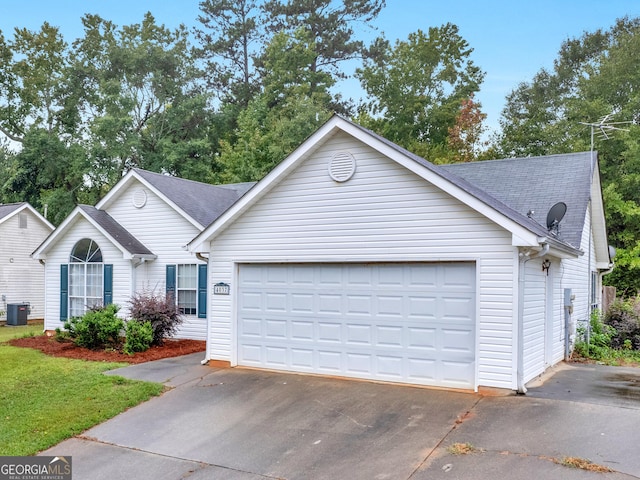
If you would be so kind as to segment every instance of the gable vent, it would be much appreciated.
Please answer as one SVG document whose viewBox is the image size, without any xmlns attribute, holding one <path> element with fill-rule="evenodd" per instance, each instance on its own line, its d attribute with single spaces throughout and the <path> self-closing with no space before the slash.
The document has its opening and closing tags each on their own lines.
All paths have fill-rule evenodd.
<svg viewBox="0 0 640 480">
<path fill-rule="evenodd" d="M 332 179 L 337 182 L 344 182 L 350 179 L 354 175 L 356 167 L 356 161 L 352 154 L 345 152 L 337 152 L 332 158 L 329 164 L 329 174 Z"/>
<path fill-rule="evenodd" d="M 144 189 L 137 189 L 137 190 L 133 192 L 132 198 L 132 202 L 135 207 L 138 208 L 142 208 L 146 203 L 147 199 L 147 195 Z"/>
</svg>

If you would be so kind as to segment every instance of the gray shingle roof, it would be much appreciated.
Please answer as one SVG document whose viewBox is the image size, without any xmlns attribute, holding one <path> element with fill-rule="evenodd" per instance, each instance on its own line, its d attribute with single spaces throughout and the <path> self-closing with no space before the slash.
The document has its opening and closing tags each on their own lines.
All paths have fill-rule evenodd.
<svg viewBox="0 0 640 480">
<path fill-rule="evenodd" d="M 245 183 L 221 185 L 213 185 L 150 172 L 135 168 L 134 171 L 196 221 L 205 227 L 214 221 L 250 189 L 256 183 Z"/>
<path fill-rule="evenodd" d="M 2 219 L 7 216 L 14 212 L 16 210 L 23 206 L 27 202 L 19 202 L 21 203 L 1 204 L 0 205 L 0 219 Z"/>
<path fill-rule="evenodd" d="M 443 170 L 456 174 L 512 208 L 521 214 L 526 216 L 529 211 L 533 211 L 532 218 L 546 230 L 546 220 L 549 209 L 558 202 L 564 202 L 567 206 L 567 212 L 560 224 L 557 238 L 578 248 L 581 248 L 581 240 L 588 202 L 590 198 L 592 168 L 597 154 L 589 152 L 575 153 L 523 158 L 516 158 L 440 166 Z"/>
<path fill-rule="evenodd" d="M 87 205 L 78 205 L 79 208 L 88 215 L 99 225 L 116 241 L 132 255 L 152 255 L 154 254 L 108 214 L 106 211 L 97 209 L 95 207 Z"/>
</svg>

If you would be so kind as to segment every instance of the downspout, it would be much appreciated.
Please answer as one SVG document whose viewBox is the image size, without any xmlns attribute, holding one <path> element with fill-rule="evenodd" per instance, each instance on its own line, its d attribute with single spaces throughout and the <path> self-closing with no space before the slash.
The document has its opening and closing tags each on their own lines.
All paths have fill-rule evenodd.
<svg viewBox="0 0 640 480">
<path fill-rule="evenodd" d="M 207 263 L 208 263 L 209 259 L 209 258 L 204 256 L 202 253 L 198 252 L 195 253 L 195 254 L 198 259 L 203 261 Z"/>
<path fill-rule="evenodd" d="M 526 394 L 526 389 L 524 379 L 524 304 L 525 282 L 525 266 L 527 262 L 535 258 L 541 257 L 547 254 L 549 250 L 549 244 L 543 241 L 541 250 L 533 254 L 529 251 L 519 253 L 518 291 L 518 337 L 517 350 L 518 354 L 517 361 L 517 392 L 520 394 Z"/>
</svg>

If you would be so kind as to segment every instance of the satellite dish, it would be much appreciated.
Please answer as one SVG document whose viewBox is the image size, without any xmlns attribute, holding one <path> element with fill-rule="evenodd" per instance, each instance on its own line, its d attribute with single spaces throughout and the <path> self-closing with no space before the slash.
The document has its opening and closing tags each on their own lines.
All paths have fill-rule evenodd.
<svg viewBox="0 0 640 480">
<path fill-rule="evenodd" d="M 559 202 L 552 206 L 548 213 L 547 218 L 547 229 L 556 233 L 558 232 L 558 226 L 560 222 L 564 217 L 567 209 L 567 205 L 563 202 Z"/>
</svg>

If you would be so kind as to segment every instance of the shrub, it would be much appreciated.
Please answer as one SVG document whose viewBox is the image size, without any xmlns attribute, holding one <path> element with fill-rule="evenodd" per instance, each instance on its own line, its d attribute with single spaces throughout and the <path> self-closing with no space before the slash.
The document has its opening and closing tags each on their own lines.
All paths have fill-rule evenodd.
<svg viewBox="0 0 640 480">
<path fill-rule="evenodd" d="M 148 321 L 151 325 L 153 329 L 153 340 L 152 345 L 162 345 L 165 339 L 174 335 L 184 320 L 174 302 L 173 298 L 162 295 L 156 295 L 152 292 L 143 292 L 134 294 L 130 302 L 131 307 L 130 311 L 131 317 L 136 319 L 140 322 Z"/>
<path fill-rule="evenodd" d="M 614 348 L 631 348 L 636 350 L 640 350 L 640 301 L 634 297 L 629 299 L 616 299 L 610 306 L 604 317 L 604 323 L 612 328 L 616 331 L 612 336 L 610 345 Z"/>
<path fill-rule="evenodd" d="M 111 304 L 105 307 L 95 308 L 88 311 L 81 317 L 75 317 L 64 323 L 64 328 L 68 330 L 69 336 L 73 339 L 75 344 L 89 349 L 112 348 L 118 348 L 121 344 L 121 336 L 124 325 L 123 321 L 117 316 L 118 306 Z"/>
<path fill-rule="evenodd" d="M 127 322 L 125 326 L 126 338 L 123 347 L 123 352 L 130 355 L 134 354 L 136 352 L 142 352 L 148 350 L 153 340 L 153 329 L 151 323 L 147 321 L 143 322 L 132 319 Z"/>
</svg>

